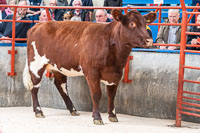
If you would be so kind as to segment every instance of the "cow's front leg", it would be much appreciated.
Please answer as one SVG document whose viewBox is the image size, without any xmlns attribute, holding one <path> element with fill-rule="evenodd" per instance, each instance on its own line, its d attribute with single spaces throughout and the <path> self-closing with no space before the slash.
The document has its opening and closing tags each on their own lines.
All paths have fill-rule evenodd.
<svg viewBox="0 0 200 133">
<path fill-rule="evenodd" d="M 118 120 L 116 114 L 114 105 L 114 101 L 118 85 L 113 85 L 111 86 L 107 86 L 108 101 L 108 111 L 109 117 L 108 117 L 111 122 L 118 122 Z"/>
<path fill-rule="evenodd" d="M 86 77 L 90 90 L 92 100 L 93 104 L 93 112 L 92 117 L 95 119 L 93 120 L 94 124 L 99 125 L 103 125 L 103 123 L 99 110 L 99 102 L 102 94 L 100 86 L 100 79 L 98 78 L 96 73 L 90 73 L 92 74 Z"/>
<path fill-rule="evenodd" d="M 66 105 L 67 108 L 70 112 L 72 116 L 78 116 L 79 114 L 75 108 L 69 96 L 67 88 L 67 78 L 66 76 L 59 73 L 60 72 L 53 71 L 54 75 L 55 78 L 54 83 L 56 86 Z"/>
</svg>

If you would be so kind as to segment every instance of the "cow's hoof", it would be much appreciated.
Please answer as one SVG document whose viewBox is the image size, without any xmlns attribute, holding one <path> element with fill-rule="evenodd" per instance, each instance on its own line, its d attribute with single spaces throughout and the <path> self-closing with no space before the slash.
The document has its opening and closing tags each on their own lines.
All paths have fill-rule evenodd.
<svg viewBox="0 0 200 133">
<path fill-rule="evenodd" d="M 93 123 L 96 125 L 104 125 L 103 121 L 101 120 L 93 120 Z"/>
<path fill-rule="evenodd" d="M 112 122 L 118 122 L 118 121 L 117 117 L 108 117 L 111 123 Z"/>
<path fill-rule="evenodd" d="M 36 118 L 45 118 L 44 114 L 41 112 L 37 113 L 35 115 Z"/>
<path fill-rule="evenodd" d="M 75 110 L 71 112 L 71 115 L 74 116 L 79 116 L 80 114 Z"/>
</svg>

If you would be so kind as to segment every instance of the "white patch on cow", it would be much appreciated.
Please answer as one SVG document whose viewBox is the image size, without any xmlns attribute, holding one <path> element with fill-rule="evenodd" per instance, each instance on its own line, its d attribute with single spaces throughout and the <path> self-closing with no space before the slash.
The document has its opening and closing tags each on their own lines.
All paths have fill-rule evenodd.
<svg viewBox="0 0 200 133">
<path fill-rule="evenodd" d="M 76 110 L 73 106 L 73 111 L 77 111 Z"/>
<path fill-rule="evenodd" d="M 66 87 L 66 83 L 62 83 L 61 85 L 62 89 L 67 96 L 68 94 Z"/>
<path fill-rule="evenodd" d="M 30 69 L 34 75 L 38 78 L 40 78 L 39 74 L 38 76 L 38 71 L 46 64 L 48 63 L 49 59 L 46 58 L 46 55 L 42 56 L 40 56 L 38 52 L 34 41 L 33 43 L 32 41 L 31 45 L 33 46 L 34 52 L 34 58 L 33 56 L 34 60 L 35 61 L 30 62 Z"/>
<path fill-rule="evenodd" d="M 26 58 L 26 62 L 25 67 L 23 73 L 23 81 L 24 85 L 27 89 L 28 90 L 32 90 L 33 86 L 33 85 L 29 71 L 28 66 L 28 61 Z"/>
<path fill-rule="evenodd" d="M 36 109 L 40 111 L 41 111 L 41 107 L 37 107 Z"/>
<path fill-rule="evenodd" d="M 76 43 L 74 47 L 77 47 L 78 43 L 77 45 Z"/>
<path fill-rule="evenodd" d="M 41 83 L 36 84 L 38 85 L 34 85 L 35 88 L 39 88 L 41 85 Z"/>
<path fill-rule="evenodd" d="M 116 84 L 112 82 L 112 83 L 107 82 L 109 81 L 101 80 L 102 84 L 103 82 L 104 84 L 109 86 L 116 85 Z"/>
<path fill-rule="evenodd" d="M 84 76 L 82 69 L 81 65 L 80 67 L 79 65 L 80 70 L 81 68 L 80 72 L 76 71 L 75 70 L 71 68 L 72 69 L 68 70 L 62 67 L 59 69 L 58 69 L 56 64 L 53 66 L 49 64 L 48 67 L 49 70 L 52 70 L 57 71 L 61 73 L 66 76 L 70 77 L 83 76 Z"/>
<path fill-rule="evenodd" d="M 115 109 L 115 107 L 112 111 L 113 114 L 116 114 Z"/>
</svg>

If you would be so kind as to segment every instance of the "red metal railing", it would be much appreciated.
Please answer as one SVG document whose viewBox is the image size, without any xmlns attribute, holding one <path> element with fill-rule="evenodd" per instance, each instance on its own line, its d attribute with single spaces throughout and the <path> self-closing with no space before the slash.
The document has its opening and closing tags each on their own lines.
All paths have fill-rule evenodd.
<svg viewBox="0 0 200 133">
<path fill-rule="evenodd" d="M 171 7 L 167 6 L 165 7 L 161 6 L 161 5 L 157 7 L 153 6 L 145 7 L 53 7 L 39 6 L 41 7 L 35 6 L 31 6 L 31 8 L 44 8 L 47 12 L 48 20 L 52 20 L 51 19 L 49 12 L 49 8 L 56 9 L 107 9 L 113 9 L 115 8 L 124 10 L 126 13 L 130 9 L 156 9 L 156 11 L 159 11 L 159 19 L 158 23 L 154 23 L 149 25 L 159 25 L 157 26 L 164 25 L 178 25 L 182 27 L 181 36 L 181 43 L 179 44 L 159 44 L 155 43 L 154 46 L 180 46 L 180 54 L 179 73 L 178 86 L 177 99 L 176 120 L 176 125 L 177 127 L 181 126 L 181 116 L 182 114 L 200 117 L 200 115 L 198 114 L 183 111 L 183 109 L 187 110 L 200 112 L 200 110 L 198 109 L 182 106 L 184 105 L 188 105 L 196 107 L 200 107 L 200 105 L 195 103 L 183 102 L 183 99 L 188 99 L 198 101 L 200 101 L 200 99 L 184 96 L 182 95 L 185 94 L 200 95 L 200 93 L 184 91 L 183 88 L 184 82 L 195 83 L 196 83 L 200 84 L 200 82 L 199 81 L 195 81 L 189 80 L 184 79 L 184 69 L 187 68 L 192 69 L 196 69 L 200 70 L 200 67 L 186 66 L 185 65 L 185 53 L 200 53 L 200 51 L 189 50 L 185 50 L 187 46 L 192 47 L 200 47 L 200 46 L 194 45 L 187 45 L 186 42 L 186 35 L 192 34 L 193 35 L 200 35 L 200 33 L 197 33 L 187 32 L 187 26 L 194 26 L 198 24 L 188 24 L 190 20 L 194 14 L 200 14 L 200 13 L 196 11 L 200 8 L 198 6 L 194 6 L 186 7 L 184 1 L 185 0 L 180 0 L 181 4 L 181 7 L 175 6 Z M 182 9 L 182 23 L 180 24 L 173 24 L 161 23 L 161 10 L 164 9 Z M 25 22 L 23 21 L 19 21 L 14 19 L 12 20 L 0 20 L 1 21 L 12 21 L 13 23 L 13 35 L 12 33 L 13 38 L 11 39 L 5 39 L 8 40 L 12 40 L 12 49 L 8 51 L 11 53 L 11 72 L 8 73 L 9 76 L 13 76 L 17 73 L 14 72 L 15 56 L 16 52 L 17 53 L 15 50 L 15 40 L 25 40 L 24 38 L 19 39 L 15 38 L 15 23 L 18 22 Z M 125 82 L 131 82 L 128 78 L 129 65 L 129 61 L 132 57 L 130 56 L 126 66 L 124 81 Z M 0 5 L 0 7 L 15 7 L 14 16 L 16 16 L 16 12 L 18 7 L 26 8 L 30 8 L 30 6 L 16 6 Z M 187 12 L 186 9 L 193 9 L 193 12 Z M 188 20 L 187 18 L 187 14 L 191 14 L 191 15 Z M 29 21 L 30 23 L 33 21 Z"/>
<path fill-rule="evenodd" d="M 182 14 L 182 25 L 180 49 L 180 55 L 179 70 L 178 85 L 177 100 L 176 119 L 176 126 L 178 127 L 182 126 L 181 125 L 182 114 L 187 115 L 198 117 L 200 117 L 200 114 L 194 113 L 195 112 L 200 112 L 200 109 L 192 108 L 195 107 L 200 107 L 200 104 L 193 103 L 191 102 L 186 102 L 182 100 L 187 99 L 195 101 L 200 101 L 200 99 L 186 96 L 182 95 L 185 94 L 196 95 L 200 96 L 200 93 L 194 92 L 185 91 L 183 90 L 184 82 L 200 84 L 200 81 L 198 81 L 188 80 L 184 79 L 184 72 L 185 68 L 190 69 L 195 69 L 200 70 L 200 67 L 189 66 L 185 66 L 185 53 L 200 53 L 200 51 L 188 50 L 186 50 L 186 46 L 189 46 L 187 45 L 186 44 L 186 35 L 200 35 L 200 33 L 191 32 L 187 32 L 187 26 L 191 24 L 188 24 L 191 19 L 193 14 L 200 14 L 199 12 L 195 12 L 199 9 L 198 4 L 197 5 L 193 11 L 194 12 L 187 12 L 186 9 L 185 5 L 184 0 L 181 0 Z M 195 45 L 191 45 L 188 47 L 200 47 L 196 45 Z M 191 14 L 188 20 L 187 17 L 188 19 L 187 15 L 190 14 Z M 193 26 L 197 26 L 197 24 L 193 24 Z M 192 113 L 187 111 L 193 111 Z M 186 107 L 186 106 L 190 106 L 191 107 Z"/>
</svg>

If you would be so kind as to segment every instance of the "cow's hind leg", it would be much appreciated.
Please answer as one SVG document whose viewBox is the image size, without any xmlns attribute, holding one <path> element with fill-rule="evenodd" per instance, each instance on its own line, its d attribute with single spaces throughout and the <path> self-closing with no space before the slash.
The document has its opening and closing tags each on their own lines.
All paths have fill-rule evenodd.
<svg viewBox="0 0 200 133">
<path fill-rule="evenodd" d="M 117 86 L 118 85 L 113 85 L 111 86 L 107 86 L 108 101 L 108 111 L 109 117 L 108 117 L 111 122 L 118 122 L 118 120 L 115 112 L 114 103 L 114 99 L 116 94 Z"/>
<path fill-rule="evenodd" d="M 78 116 L 79 114 L 75 108 L 69 96 L 67 89 L 67 77 L 64 75 L 58 72 L 54 71 L 53 70 L 54 76 L 54 83 L 63 99 L 65 103 L 67 108 L 70 112 L 72 116 Z"/>
<path fill-rule="evenodd" d="M 38 118 L 43 118 L 45 117 L 42 110 L 41 109 L 38 99 L 38 91 L 40 87 L 42 76 L 45 70 L 45 67 L 44 67 L 38 71 L 38 76 L 36 76 L 32 73 L 30 73 L 31 75 L 31 79 L 33 84 L 33 88 L 31 90 L 32 97 L 33 103 L 33 111 L 35 112 L 35 116 Z"/>
</svg>

